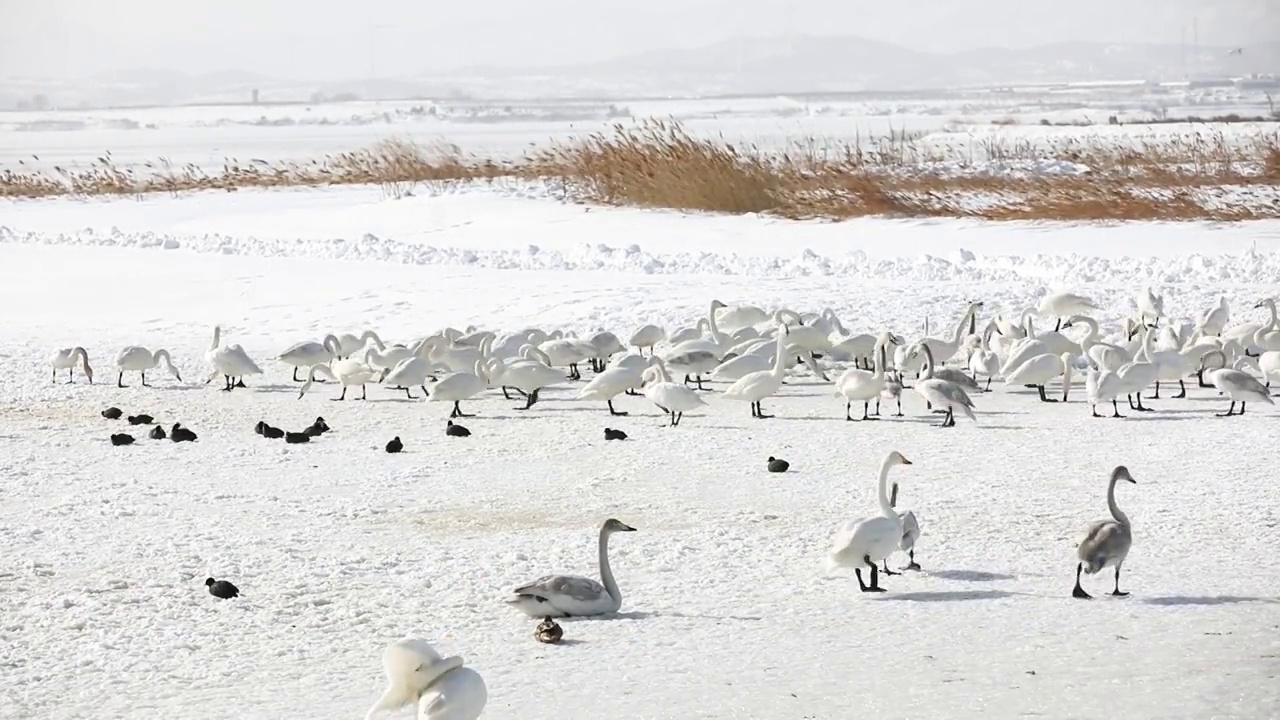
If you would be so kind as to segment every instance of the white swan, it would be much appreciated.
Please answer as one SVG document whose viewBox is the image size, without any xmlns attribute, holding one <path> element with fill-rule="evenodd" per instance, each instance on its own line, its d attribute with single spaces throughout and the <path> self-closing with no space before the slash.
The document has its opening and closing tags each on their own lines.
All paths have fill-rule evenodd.
<svg viewBox="0 0 1280 720">
<path fill-rule="evenodd" d="M 862 420 L 879 420 L 869 415 L 870 400 L 878 398 L 885 387 L 886 346 L 892 341 L 892 333 L 882 333 L 873 350 L 874 360 L 874 371 L 870 372 L 855 367 L 847 370 L 836 381 L 836 395 L 846 398 L 846 421 L 854 421 L 851 415 L 851 406 L 854 401 L 862 401 L 864 405 L 864 414 Z"/>
<path fill-rule="evenodd" d="M 654 346 L 666 339 L 666 331 L 661 327 L 654 324 L 646 324 L 637 329 L 631 336 L 628 342 L 628 346 L 635 347 L 642 354 L 645 347 L 649 348 L 651 355 L 654 351 Z"/>
<path fill-rule="evenodd" d="M 341 350 L 338 338 L 330 334 L 325 336 L 321 342 L 309 341 L 300 342 L 291 346 L 274 359 L 289 365 L 293 367 L 293 382 L 303 382 L 298 376 L 298 368 L 309 368 L 313 365 L 327 363 L 339 354 Z"/>
<path fill-rule="evenodd" d="M 144 347 L 136 346 L 127 346 L 120 351 L 115 359 L 115 365 L 118 369 L 118 387 L 124 388 L 122 380 L 124 372 L 139 372 L 141 376 L 141 385 L 147 386 L 145 375 L 146 371 L 154 369 L 161 365 L 181 383 L 181 377 L 179 371 L 173 364 L 169 352 L 164 349 L 158 349 L 153 353 Z"/>
<path fill-rule="evenodd" d="M 260 367 L 253 361 L 239 344 L 234 344 L 227 346 L 220 346 L 213 350 L 210 357 L 213 368 L 212 377 L 222 373 L 227 384 L 222 390 L 229 391 L 236 387 L 245 387 L 242 381 L 244 376 L 262 374 Z"/>
<path fill-rule="evenodd" d="M 1030 359 L 1018 367 L 1016 371 L 1005 379 L 1005 386 L 1034 386 L 1038 389 L 1040 400 L 1044 402 L 1056 402 L 1056 399 L 1046 397 L 1045 385 L 1055 378 L 1062 376 L 1063 402 L 1067 402 L 1071 381 L 1072 355 L 1064 353 L 1060 356 L 1046 353 Z"/>
<path fill-rule="evenodd" d="M 540 618 L 552 617 L 592 616 L 617 612 L 621 606 L 622 596 L 611 569 L 608 557 L 608 540 L 611 535 L 618 532 L 632 532 L 637 529 L 610 517 L 601 527 L 598 540 L 600 573 L 603 583 L 582 576 L 564 575 L 548 575 L 513 590 L 516 596 L 506 601 L 528 616 Z"/>
<path fill-rule="evenodd" d="M 1166 316 L 1164 310 L 1164 298 L 1154 294 L 1153 288 L 1149 286 L 1135 296 L 1135 304 L 1139 314 L 1139 321 L 1145 324 L 1148 317 L 1152 318 L 1154 324 L 1158 324 L 1159 319 Z"/>
<path fill-rule="evenodd" d="M 913 511 L 908 510 L 900 514 L 902 533 L 899 549 L 909 554 L 909 564 L 902 569 L 918 571 L 922 568 L 914 559 L 914 547 L 921 535 L 921 527 L 918 519 Z M 899 491 L 899 484 L 895 482 L 891 486 L 890 499 L 890 506 L 896 509 L 896 503 Z M 888 572 L 887 563 L 884 569 Z"/>
<path fill-rule="evenodd" d="M 789 331 L 785 324 L 779 327 L 775 343 L 775 355 L 773 369 L 749 373 L 733 383 L 721 396 L 725 399 L 739 401 L 745 400 L 751 402 L 751 413 L 754 418 L 765 419 L 773 416 L 764 414 L 761 405 L 763 399 L 774 395 L 781 389 L 785 373 L 784 355 L 786 351 Z"/>
<path fill-rule="evenodd" d="M 705 402 L 696 392 L 684 385 L 672 382 L 664 362 L 660 359 L 655 365 L 644 372 L 645 380 L 644 394 L 654 404 L 670 416 L 670 425 L 673 427 L 678 425 L 683 416 L 684 412 L 706 406 Z"/>
<path fill-rule="evenodd" d="M 383 654 L 383 664 L 389 686 L 366 715 L 366 720 L 371 720 L 382 712 L 393 712 L 408 704 L 418 704 L 418 720 L 477 720 L 487 703 L 487 688 L 480 675 L 463 664 L 463 658 L 459 656 L 442 657 L 426 640 L 418 637 L 407 637 L 387 647 Z"/>
<path fill-rule="evenodd" d="M 1122 596 L 1129 594 L 1120 591 L 1118 585 L 1122 565 L 1131 546 L 1132 538 L 1131 525 L 1128 518 L 1118 507 L 1115 500 L 1115 488 L 1118 480 L 1126 480 L 1131 483 L 1136 483 L 1125 466 L 1118 466 L 1111 472 L 1106 500 L 1113 519 L 1099 521 L 1091 525 L 1077 547 L 1078 562 L 1073 597 L 1084 599 L 1092 598 L 1083 589 L 1080 583 L 1081 570 L 1091 575 L 1109 566 L 1115 567 L 1115 588 L 1111 595 Z"/>
<path fill-rule="evenodd" d="M 899 548 L 903 530 L 900 517 L 891 504 L 888 495 L 888 470 L 895 465 L 912 465 L 899 451 L 891 451 L 881 463 L 878 480 L 878 497 L 881 515 L 849 522 L 833 534 L 831 547 L 826 563 L 828 571 L 838 567 L 854 567 L 861 592 L 883 592 L 878 580 L 879 571 L 878 564 Z M 870 585 L 864 583 L 861 572 L 861 565 L 870 566 Z"/>
<path fill-rule="evenodd" d="M 1120 379 L 1120 387 L 1118 391 L 1127 395 L 1131 409 L 1144 412 L 1153 410 L 1142 405 L 1142 390 L 1154 383 L 1159 373 L 1159 366 L 1151 361 L 1151 328 L 1143 325 L 1142 336 L 1142 344 L 1133 362 L 1127 363 L 1116 371 Z"/>
<path fill-rule="evenodd" d="M 434 392 L 428 397 L 428 402 L 453 402 L 453 408 L 450 414 L 449 418 L 470 417 L 472 416 L 461 412 L 460 405 L 461 400 L 467 400 L 487 390 L 489 385 L 485 369 L 485 361 L 477 358 L 472 371 L 452 373 L 441 378 L 433 388 Z"/>
<path fill-rule="evenodd" d="M 1215 370 L 1206 374 L 1207 378 L 1212 385 L 1231 399 L 1231 405 L 1227 412 L 1216 415 L 1223 417 L 1245 414 L 1246 402 L 1257 402 L 1271 405 L 1275 404 L 1267 388 L 1260 382 L 1242 369 L 1246 359 L 1238 358 L 1232 367 Z M 1205 356 L 1215 355 L 1222 356 L 1225 364 L 1225 354 L 1220 350 L 1213 350 Z M 1236 402 L 1240 402 L 1240 413 L 1235 413 Z"/>
<path fill-rule="evenodd" d="M 339 347 L 339 358 L 342 359 L 348 358 L 365 349 L 371 339 L 381 344 L 381 340 L 376 332 L 371 330 L 367 330 L 358 337 L 350 333 L 343 333 L 336 336 Z"/>
<path fill-rule="evenodd" d="M 638 366 L 630 361 L 624 364 L 620 362 L 598 374 L 582 388 L 578 395 L 578 400 L 605 400 L 610 414 L 617 416 L 627 416 L 627 412 L 616 411 L 612 403 L 613 398 L 620 394 L 643 384 L 643 369 L 649 365 L 656 364 L 656 359 Z M 638 357 L 630 355 L 624 358 Z"/>
<path fill-rule="evenodd" d="M 546 355 L 535 347 L 529 346 L 528 354 L 541 357 L 516 360 L 503 368 L 493 367 L 491 382 L 498 382 L 504 387 L 509 387 L 518 390 L 526 396 L 526 405 L 518 409 L 528 409 L 539 400 L 540 390 L 553 385 L 565 379 L 565 375 L 545 362 Z"/>
<path fill-rule="evenodd" d="M 1195 324 L 1195 329 L 1206 336 L 1221 336 L 1230 318 L 1229 306 L 1226 297 L 1222 296 L 1217 306 L 1205 312 L 1199 321 Z"/>
<path fill-rule="evenodd" d="M 328 365 L 316 365 L 310 369 L 308 378 L 299 391 L 300 400 L 310 388 L 317 373 L 324 375 L 342 384 L 342 391 L 339 397 L 332 400 L 345 400 L 345 393 L 349 387 L 359 385 L 362 389 L 362 400 L 367 398 L 367 391 L 366 384 L 373 381 L 379 373 L 362 359 L 348 358 L 332 362 Z M 366 358 L 369 349 L 364 352 Z"/>
<path fill-rule="evenodd" d="M 912 388 L 931 405 L 946 409 L 946 414 L 941 424 L 942 428 L 955 426 L 954 411 L 957 407 L 970 419 L 976 423 L 976 417 L 973 412 L 974 405 L 964 389 L 953 383 L 933 377 L 934 359 L 928 344 L 917 342 L 913 347 L 915 352 L 923 352 L 925 356 L 925 365 L 921 375 Z"/>
<path fill-rule="evenodd" d="M 411 388 L 416 385 L 420 387 L 424 397 L 431 397 L 426 385 L 428 378 L 434 379 L 434 373 L 438 370 L 449 371 L 447 365 L 434 363 L 429 358 L 431 348 L 425 341 L 421 341 L 414 346 L 414 355 L 401 360 L 382 376 L 381 381 L 390 387 L 405 390 L 408 399 L 417 399 L 412 395 Z M 371 360 L 377 351 L 369 348 L 365 356 Z M 374 369 L 371 361 L 369 367 Z"/>
<path fill-rule="evenodd" d="M 1280 382 L 1280 351 L 1267 351 L 1258 357 L 1258 367 L 1263 376 L 1263 379 L 1268 390 L 1272 381 Z"/>
<path fill-rule="evenodd" d="M 750 305 L 742 305 L 731 308 L 721 303 L 720 307 L 721 311 L 716 318 L 719 324 L 730 329 L 736 329 L 758 325 L 769 320 L 769 314 L 762 308 Z"/>
<path fill-rule="evenodd" d="M 1053 317 L 1058 319 L 1054 330 L 1060 329 L 1062 322 L 1062 318 L 1078 314 L 1086 314 L 1089 310 L 1101 310 L 1089 297 L 1065 292 L 1048 295 L 1042 299 L 1037 308 L 1038 314 L 1043 317 Z"/>
<path fill-rule="evenodd" d="M 68 369 L 68 379 L 67 384 L 74 384 L 73 372 L 78 363 L 82 363 L 84 373 L 91 385 L 93 381 L 93 372 L 86 351 L 83 347 L 63 348 L 55 351 L 50 361 L 53 369 L 52 376 L 53 382 L 57 381 L 57 371 L 61 369 Z"/>
<path fill-rule="evenodd" d="M 1123 380 L 1117 372 L 1107 369 L 1100 370 L 1090 368 L 1086 377 L 1086 396 L 1091 408 L 1092 417 L 1104 417 L 1096 413 L 1096 405 L 1110 401 L 1113 405 L 1113 418 L 1124 418 L 1119 414 L 1117 400 L 1118 396 L 1123 389 Z"/>
<path fill-rule="evenodd" d="M 991 336 L 998 326 L 993 322 L 989 322 L 980 337 L 979 345 L 970 356 L 968 364 L 972 377 L 976 381 L 979 373 L 986 374 L 987 380 L 985 391 L 990 391 L 990 385 L 995 376 L 999 374 L 1001 364 L 999 356 L 991 347 Z"/>
<path fill-rule="evenodd" d="M 594 356 L 596 350 L 591 344 L 584 340 L 570 337 L 548 340 L 540 345 L 539 349 L 550 358 L 548 364 L 552 367 L 567 367 L 569 371 L 568 380 L 581 380 L 578 364 Z"/>
<path fill-rule="evenodd" d="M 1259 353 L 1269 351 L 1280 351 L 1280 318 L 1277 313 L 1277 302 L 1271 298 L 1266 298 L 1257 303 L 1256 308 L 1266 308 L 1270 315 L 1270 321 L 1257 329 L 1250 339 L 1253 345 Z"/>
<path fill-rule="evenodd" d="M 731 349 L 729 354 L 733 355 L 716 366 L 710 373 L 712 379 L 732 383 L 751 373 L 770 370 L 773 366 L 775 354 L 774 344 L 767 339 L 754 339 L 741 344 Z"/>
<path fill-rule="evenodd" d="M 1062 329 L 1067 329 L 1076 324 L 1085 324 L 1087 328 L 1086 334 L 1079 343 L 1082 352 L 1096 367 L 1114 371 L 1126 363 L 1131 362 L 1133 358 L 1132 352 L 1125 348 L 1117 345 L 1100 341 L 1100 333 L 1097 321 L 1086 315 L 1072 315 L 1062 324 Z"/>
</svg>

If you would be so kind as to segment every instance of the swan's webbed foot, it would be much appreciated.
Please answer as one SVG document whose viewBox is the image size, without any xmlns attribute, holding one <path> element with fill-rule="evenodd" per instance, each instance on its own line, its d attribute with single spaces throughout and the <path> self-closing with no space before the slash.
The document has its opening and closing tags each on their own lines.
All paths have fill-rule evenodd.
<svg viewBox="0 0 1280 720">
<path fill-rule="evenodd" d="M 1173 396 L 1171 396 L 1175 399 L 1181 399 L 1186 398 L 1187 395 L 1185 383 L 1181 378 L 1179 381 L 1180 389 L 1179 393 Z"/>
<path fill-rule="evenodd" d="M 861 568 L 855 568 L 855 574 L 857 578 L 861 592 L 885 592 L 885 589 L 879 587 L 875 580 L 876 577 L 874 567 L 872 576 L 873 580 L 872 585 L 867 585 L 863 580 L 861 573 Z"/>
<path fill-rule="evenodd" d="M 1045 387 L 1042 385 L 1037 386 L 1041 402 L 1057 402 L 1056 399 L 1047 397 Z"/>
<path fill-rule="evenodd" d="M 1216 413 L 1215 415 L 1219 417 L 1230 417 L 1236 415 L 1235 411 L 1235 407 L 1236 403 L 1233 401 L 1229 409 L 1224 413 Z"/>
<path fill-rule="evenodd" d="M 869 402 L 864 402 L 864 414 L 861 420 L 870 421 L 877 421 L 881 418 L 877 417 L 872 417 L 869 413 Z M 876 414 L 879 415 L 878 411 Z"/>
<path fill-rule="evenodd" d="M 417 398 L 413 396 L 410 389 L 406 387 L 402 388 L 399 388 L 404 390 L 408 399 L 412 400 Z"/>
<path fill-rule="evenodd" d="M 903 568 L 904 571 L 920 571 L 922 570 L 921 566 L 917 563 L 913 561 Z"/>
<path fill-rule="evenodd" d="M 752 403 L 752 416 L 757 419 L 766 419 L 774 417 L 773 415 L 767 415 L 763 413 L 760 402 Z"/>
<path fill-rule="evenodd" d="M 475 414 L 466 414 L 461 411 L 459 401 L 455 401 L 453 409 L 450 415 L 451 418 L 471 417 Z"/>
<path fill-rule="evenodd" d="M 629 412 L 616 411 L 613 406 L 611 398 L 607 403 L 610 414 L 614 416 L 627 416 Z"/>
<path fill-rule="evenodd" d="M 1118 590 L 1115 590 L 1108 594 L 1113 596 L 1122 597 L 1128 596 L 1131 593 L 1127 592 L 1122 592 Z"/>
<path fill-rule="evenodd" d="M 896 571 L 890 570 L 887 564 L 887 559 L 883 561 L 883 567 L 879 570 L 886 575 L 892 576 L 895 575 L 900 575 L 903 573 Z"/>
<path fill-rule="evenodd" d="M 1077 565 L 1075 585 L 1072 592 L 1072 597 L 1080 599 L 1090 599 L 1093 597 L 1086 592 L 1085 592 L 1080 583 L 1080 577 L 1082 570 L 1082 563 L 1078 563 Z"/>
<path fill-rule="evenodd" d="M 624 394 L 635 397 L 643 395 L 641 393 L 637 392 L 633 389 L 627 389 Z"/>
</svg>

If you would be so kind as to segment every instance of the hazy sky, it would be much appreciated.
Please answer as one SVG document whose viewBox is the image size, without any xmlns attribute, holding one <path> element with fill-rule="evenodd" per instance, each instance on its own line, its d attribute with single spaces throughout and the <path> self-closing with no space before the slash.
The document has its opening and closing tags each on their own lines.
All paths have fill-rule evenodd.
<svg viewBox="0 0 1280 720">
<path fill-rule="evenodd" d="M 1024 46 L 1063 40 L 1176 42 L 1197 17 L 1201 44 L 1239 44 L 1280 39 L 1280 0 L 777 0 L 469 0 L 0 0 L 0 77 L 81 77 L 144 66 L 198 73 L 241 68 L 283 78 L 310 80 L 368 77 L 372 60 L 377 75 L 414 75 L 424 71 L 479 64 L 535 66 L 599 59 L 645 50 L 702 45 L 734 37 L 786 34 L 858 35 L 923 50 L 959 50 L 981 46 Z"/>
</svg>

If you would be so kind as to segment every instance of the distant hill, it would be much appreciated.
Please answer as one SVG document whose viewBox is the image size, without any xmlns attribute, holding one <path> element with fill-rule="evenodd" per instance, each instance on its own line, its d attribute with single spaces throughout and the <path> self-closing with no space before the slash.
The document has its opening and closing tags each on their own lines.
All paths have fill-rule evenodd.
<svg viewBox="0 0 1280 720">
<path fill-rule="evenodd" d="M 575 76 L 596 81 L 612 79 L 627 85 L 665 83 L 674 89 L 713 86 L 737 92 L 771 92 L 817 90 L 893 90 L 953 88 L 963 86 L 1101 80 L 1175 80 L 1190 77 L 1237 76 L 1252 72 L 1280 72 L 1280 42 L 1249 45 L 1236 54 L 1231 47 L 1201 46 L 1195 52 L 1188 46 L 1153 44 L 1059 43 L 1023 49 L 985 48 L 953 53 L 929 53 L 856 37 L 798 37 L 735 39 L 695 49 L 646 52 L 603 62 L 538 70 L 540 76 Z"/>
</svg>

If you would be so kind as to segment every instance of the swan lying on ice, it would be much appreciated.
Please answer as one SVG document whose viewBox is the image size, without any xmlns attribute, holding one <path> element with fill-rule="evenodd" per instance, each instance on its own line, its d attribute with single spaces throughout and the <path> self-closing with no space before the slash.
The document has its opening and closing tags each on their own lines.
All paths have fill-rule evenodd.
<svg viewBox="0 0 1280 720">
<path fill-rule="evenodd" d="M 540 618 L 601 615 L 616 612 L 621 606 L 622 596 L 611 570 L 608 558 L 608 538 L 616 532 L 635 532 L 634 528 L 614 519 L 608 519 L 601 527 L 598 543 L 600 573 L 604 584 L 583 576 L 560 575 L 545 576 L 513 590 L 516 596 L 506 601 L 528 616 Z"/>
<path fill-rule="evenodd" d="M 443 657 L 425 640 L 418 637 L 407 637 L 387 647 L 383 654 L 383 663 L 388 681 L 388 688 L 366 715 L 366 720 L 372 720 L 378 713 L 394 711 L 409 703 L 418 702 L 418 720 L 474 720 L 480 716 L 487 702 L 487 688 L 482 677 L 473 669 L 464 667 L 462 656 Z"/>
</svg>

